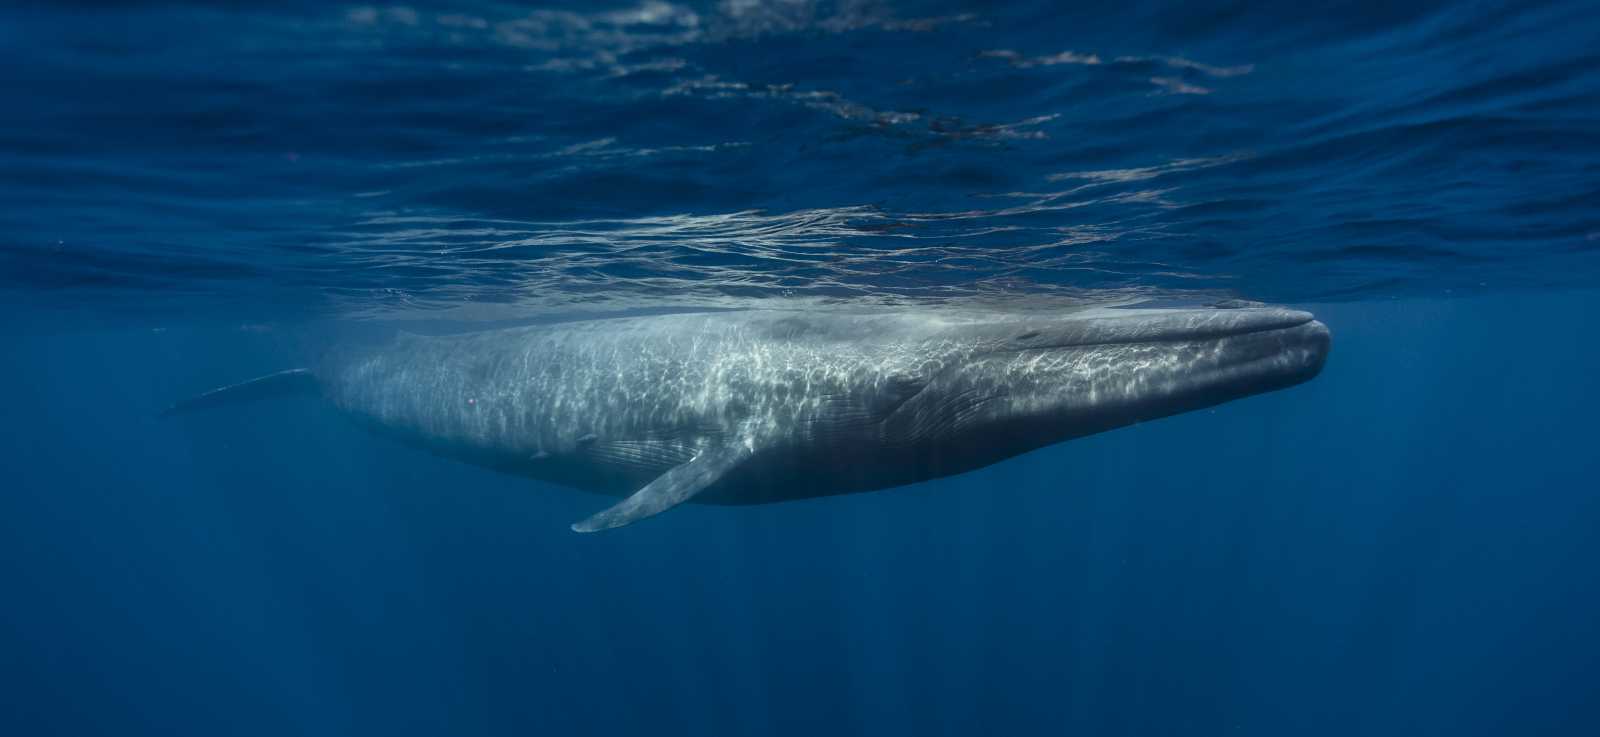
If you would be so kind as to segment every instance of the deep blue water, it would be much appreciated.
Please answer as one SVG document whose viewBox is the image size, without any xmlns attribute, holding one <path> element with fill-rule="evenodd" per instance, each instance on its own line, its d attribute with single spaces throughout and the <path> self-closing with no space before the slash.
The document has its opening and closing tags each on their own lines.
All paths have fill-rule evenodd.
<svg viewBox="0 0 1600 737">
<path fill-rule="evenodd" d="M 1600 365 L 1600 9 L 1592 3 L 1078 3 L 739 2 L 688 4 L 37 3 L 0 8 L 0 381 L 7 391 L 0 446 L 0 734 L 695 734 L 1472 735 L 1600 733 L 1600 454 L 1595 453 Z M 291 400 L 166 421 L 155 414 L 178 396 L 301 363 L 351 331 L 452 330 L 639 310 L 852 304 L 1198 303 L 1254 299 L 1312 309 L 1334 332 L 1334 351 L 1321 377 L 1295 388 L 1056 446 L 964 476 L 886 492 L 747 508 L 686 507 L 614 533 L 580 537 L 566 529 L 605 500 L 444 460 L 372 436 L 314 400 Z"/>
</svg>

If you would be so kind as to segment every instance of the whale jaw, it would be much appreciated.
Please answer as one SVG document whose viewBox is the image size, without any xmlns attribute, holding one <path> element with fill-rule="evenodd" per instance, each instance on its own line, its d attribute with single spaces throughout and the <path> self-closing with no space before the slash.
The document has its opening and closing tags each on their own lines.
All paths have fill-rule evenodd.
<svg viewBox="0 0 1600 737">
<path fill-rule="evenodd" d="M 1127 318 L 1144 322 L 1097 344 L 1064 346 L 1040 361 L 1057 385 L 1045 388 L 1034 398 L 1052 407 L 1073 437 L 1109 422 L 1123 424 L 1172 415 L 1296 385 L 1317 377 L 1324 365 L 1332 342 L 1328 328 L 1307 312 L 1277 309 L 1227 311 L 1185 311 Z"/>
<path fill-rule="evenodd" d="M 927 387 L 886 421 L 886 434 L 896 443 L 937 449 L 917 456 L 932 466 L 930 477 L 960 473 L 1059 442 L 1293 386 L 1315 377 L 1324 365 L 1330 345 L 1329 329 L 1305 312 L 1276 309 L 1245 310 L 1109 310 L 1095 316 L 1064 319 L 1054 325 L 1028 325 L 1020 335 L 934 377 Z"/>
</svg>

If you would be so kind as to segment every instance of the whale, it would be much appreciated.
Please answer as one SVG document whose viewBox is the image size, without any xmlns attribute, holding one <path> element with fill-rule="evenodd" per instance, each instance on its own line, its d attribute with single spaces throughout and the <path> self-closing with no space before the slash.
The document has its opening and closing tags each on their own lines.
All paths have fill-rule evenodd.
<svg viewBox="0 0 1600 737">
<path fill-rule="evenodd" d="M 905 309 L 849 311 L 753 310 L 618 317 L 430 336 L 401 334 L 378 345 L 335 347 L 313 364 L 214 389 L 171 405 L 163 414 L 175 415 L 272 397 L 319 395 L 369 428 L 431 452 L 491 469 L 621 499 L 570 527 L 581 533 L 622 527 L 688 502 L 731 505 L 759 504 L 892 488 L 972 471 L 1052 444 L 1300 384 L 1319 375 L 1330 348 L 1330 331 L 1308 312 L 1275 307 L 1165 309 L 1108 307 L 1063 311 Z"/>
</svg>

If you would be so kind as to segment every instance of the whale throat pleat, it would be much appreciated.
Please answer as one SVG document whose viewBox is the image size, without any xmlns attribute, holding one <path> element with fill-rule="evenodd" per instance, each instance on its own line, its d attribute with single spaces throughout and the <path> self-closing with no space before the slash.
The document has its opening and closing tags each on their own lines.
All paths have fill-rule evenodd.
<svg viewBox="0 0 1600 737">
<path fill-rule="evenodd" d="M 689 462 L 696 457 L 696 448 L 685 442 L 654 440 L 598 440 L 580 445 L 579 452 L 589 461 L 644 472 L 661 473 Z"/>
<path fill-rule="evenodd" d="M 618 504 L 571 526 L 576 532 L 592 532 L 620 527 L 660 513 L 686 501 L 717 482 L 753 454 L 752 446 L 747 442 L 736 442 L 731 444 L 702 451 L 687 462 L 672 468 Z"/>
</svg>

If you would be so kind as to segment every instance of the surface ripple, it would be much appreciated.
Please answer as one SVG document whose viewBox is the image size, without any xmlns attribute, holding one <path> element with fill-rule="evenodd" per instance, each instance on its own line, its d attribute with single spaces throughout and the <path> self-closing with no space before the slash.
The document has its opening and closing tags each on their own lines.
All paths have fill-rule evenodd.
<svg viewBox="0 0 1600 737">
<path fill-rule="evenodd" d="M 59 310 L 159 318 L 181 315 L 507 318 L 573 310 L 938 301 L 1224 299 L 1306 302 L 1592 286 L 1600 262 L 1600 69 L 1583 3 L 1350 5 L 1324 17 L 1267 7 L 1208 12 L 1166 6 L 838 2 L 646 3 L 522 7 L 493 3 L 202 8 L 169 4 L 0 10 L 0 91 L 13 101 L 0 116 L 0 294 Z"/>
</svg>

